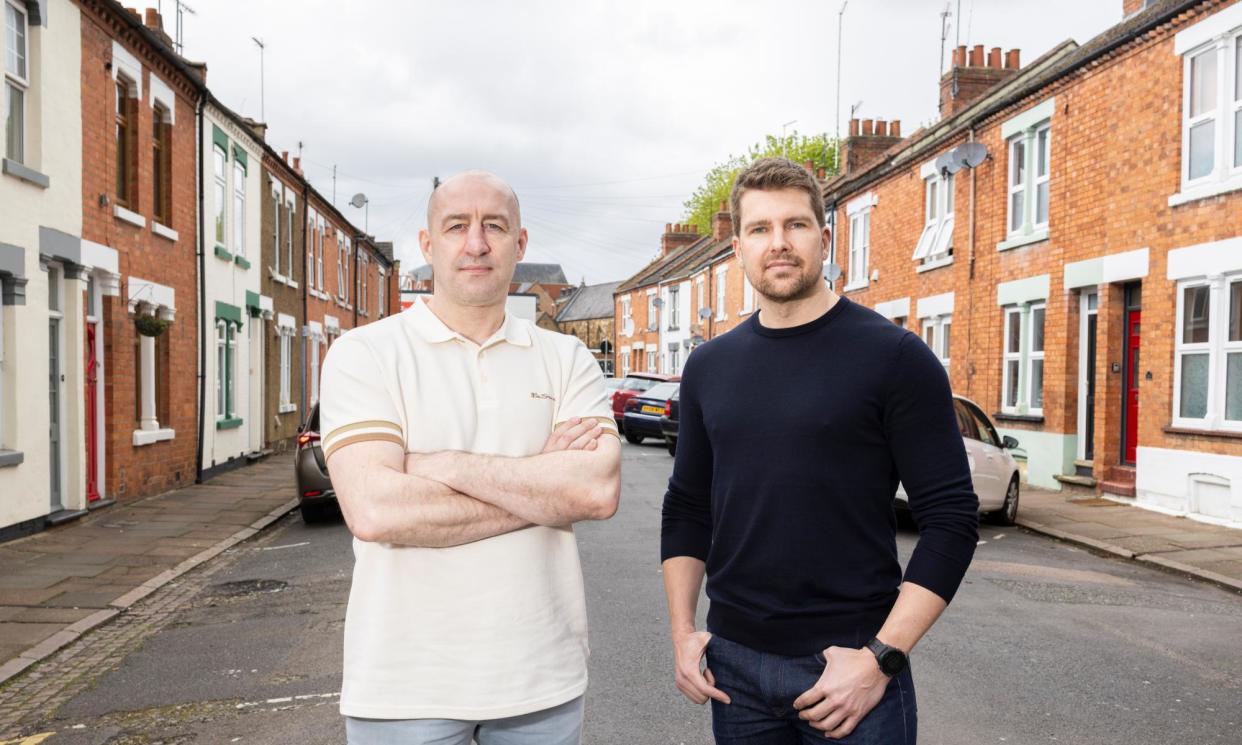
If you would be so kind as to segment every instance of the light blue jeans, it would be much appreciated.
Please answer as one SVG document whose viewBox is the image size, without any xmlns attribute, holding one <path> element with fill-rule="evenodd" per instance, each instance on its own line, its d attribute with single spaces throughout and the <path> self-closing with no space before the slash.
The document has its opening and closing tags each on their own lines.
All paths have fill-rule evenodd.
<svg viewBox="0 0 1242 745">
<path fill-rule="evenodd" d="M 480 745 L 580 745 L 583 719 L 584 697 L 579 697 L 564 704 L 537 712 L 503 719 L 476 721 L 441 719 L 382 720 L 345 717 L 348 745 L 469 745 L 473 741 Z"/>
</svg>

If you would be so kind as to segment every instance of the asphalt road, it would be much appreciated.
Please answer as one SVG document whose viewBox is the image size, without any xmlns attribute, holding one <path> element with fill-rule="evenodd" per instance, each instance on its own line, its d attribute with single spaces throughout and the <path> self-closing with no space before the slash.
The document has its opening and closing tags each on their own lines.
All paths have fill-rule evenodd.
<svg viewBox="0 0 1242 745">
<path fill-rule="evenodd" d="M 984 527 L 974 565 L 954 603 L 912 656 L 919 701 L 921 743 L 951 745 L 994 743 L 1239 743 L 1242 734 L 1242 598 L 1206 584 L 1089 552 L 1015 529 Z M 342 523 L 308 527 L 295 514 L 152 597 L 152 607 L 99 631 L 40 669 L 49 691 L 42 700 L 32 691 L 31 709 L 47 713 L 28 733 L 51 733 L 47 745 L 169 743 L 341 743 L 345 737 L 337 709 L 341 635 L 352 560 L 348 533 Z M 584 742 L 590 745 L 710 743 L 708 711 L 683 699 L 673 686 L 658 551 L 659 510 L 672 459 L 655 443 L 625 447 L 623 505 L 612 521 L 578 527 L 590 613 L 592 658 Z M 904 560 L 918 536 L 907 527 L 898 538 Z"/>
</svg>

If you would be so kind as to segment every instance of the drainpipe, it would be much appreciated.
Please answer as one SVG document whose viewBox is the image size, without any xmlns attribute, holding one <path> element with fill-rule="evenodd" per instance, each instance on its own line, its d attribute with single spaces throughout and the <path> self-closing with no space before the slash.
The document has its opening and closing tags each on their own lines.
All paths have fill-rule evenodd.
<svg viewBox="0 0 1242 745">
<path fill-rule="evenodd" d="M 835 199 L 827 205 L 827 222 L 830 230 L 829 265 L 835 264 L 836 248 L 837 243 L 836 214 L 837 203 Z M 834 285 L 835 281 L 829 281 L 829 285 L 830 289 L 835 289 Z"/>
<path fill-rule="evenodd" d="M 205 224 L 204 191 L 202 157 L 204 134 L 204 109 L 206 94 L 201 93 L 196 108 L 196 132 L 195 163 L 197 174 L 196 182 L 198 213 L 197 245 L 200 338 L 199 361 L 198 429 L 195 483 L 202 483 L 205 433 L 206 361 L 207 349 L 207 326 L 205 272 Z"/>
<path fill-rule="evenodd" d="M 974 298 L 973 285 L 976 269 L 976 199 L 977 177 L 978 168 L 969 168 L 971 174 L 969 196 L 968 247 L 968 271 L 967 318 L 973 318 L 973 302 Z M 971 396 L 971 384 L 973 380 L 973 361 L 967 367 L 967 396 Z M 973 350 L 972 331 L 974 324 L 967 322 L 967 350 Z M 975 142 L 975 131 L 973 123 L 969 128 L 967 142 Z"/>
</svg>

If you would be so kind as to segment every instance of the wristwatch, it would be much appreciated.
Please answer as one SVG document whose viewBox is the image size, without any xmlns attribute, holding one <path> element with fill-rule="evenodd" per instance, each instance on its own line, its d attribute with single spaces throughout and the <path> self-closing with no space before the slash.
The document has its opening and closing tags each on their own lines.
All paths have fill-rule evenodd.
<svg viewBox="0 0 1242 745">
<path fill-rule="evenodd" d="M 901 650 L 883 643 L 877 638 L 872 638 L 866 646 L 875 656 L 882 672 L 889 677 L 893 677 L 904 671 L 908 665 L 908 656 Z"/>
</svg>

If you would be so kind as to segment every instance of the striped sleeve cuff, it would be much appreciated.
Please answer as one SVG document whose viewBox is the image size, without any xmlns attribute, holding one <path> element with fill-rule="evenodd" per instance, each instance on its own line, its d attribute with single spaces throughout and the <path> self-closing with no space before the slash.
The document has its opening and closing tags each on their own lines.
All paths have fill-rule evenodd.
<svg viewBox="0 0 1242 745">
<path fill-rule="evenodd" d="M 371 441 L 391 442 L 405 448 L 405 441 L 402 429 L 398 424 L 381 420 L 367 420 L 353 423 L 339 427 L 323 436 L 322 443 L 325 459 L 341 448 L 355 443 Z"/>
</svg>

